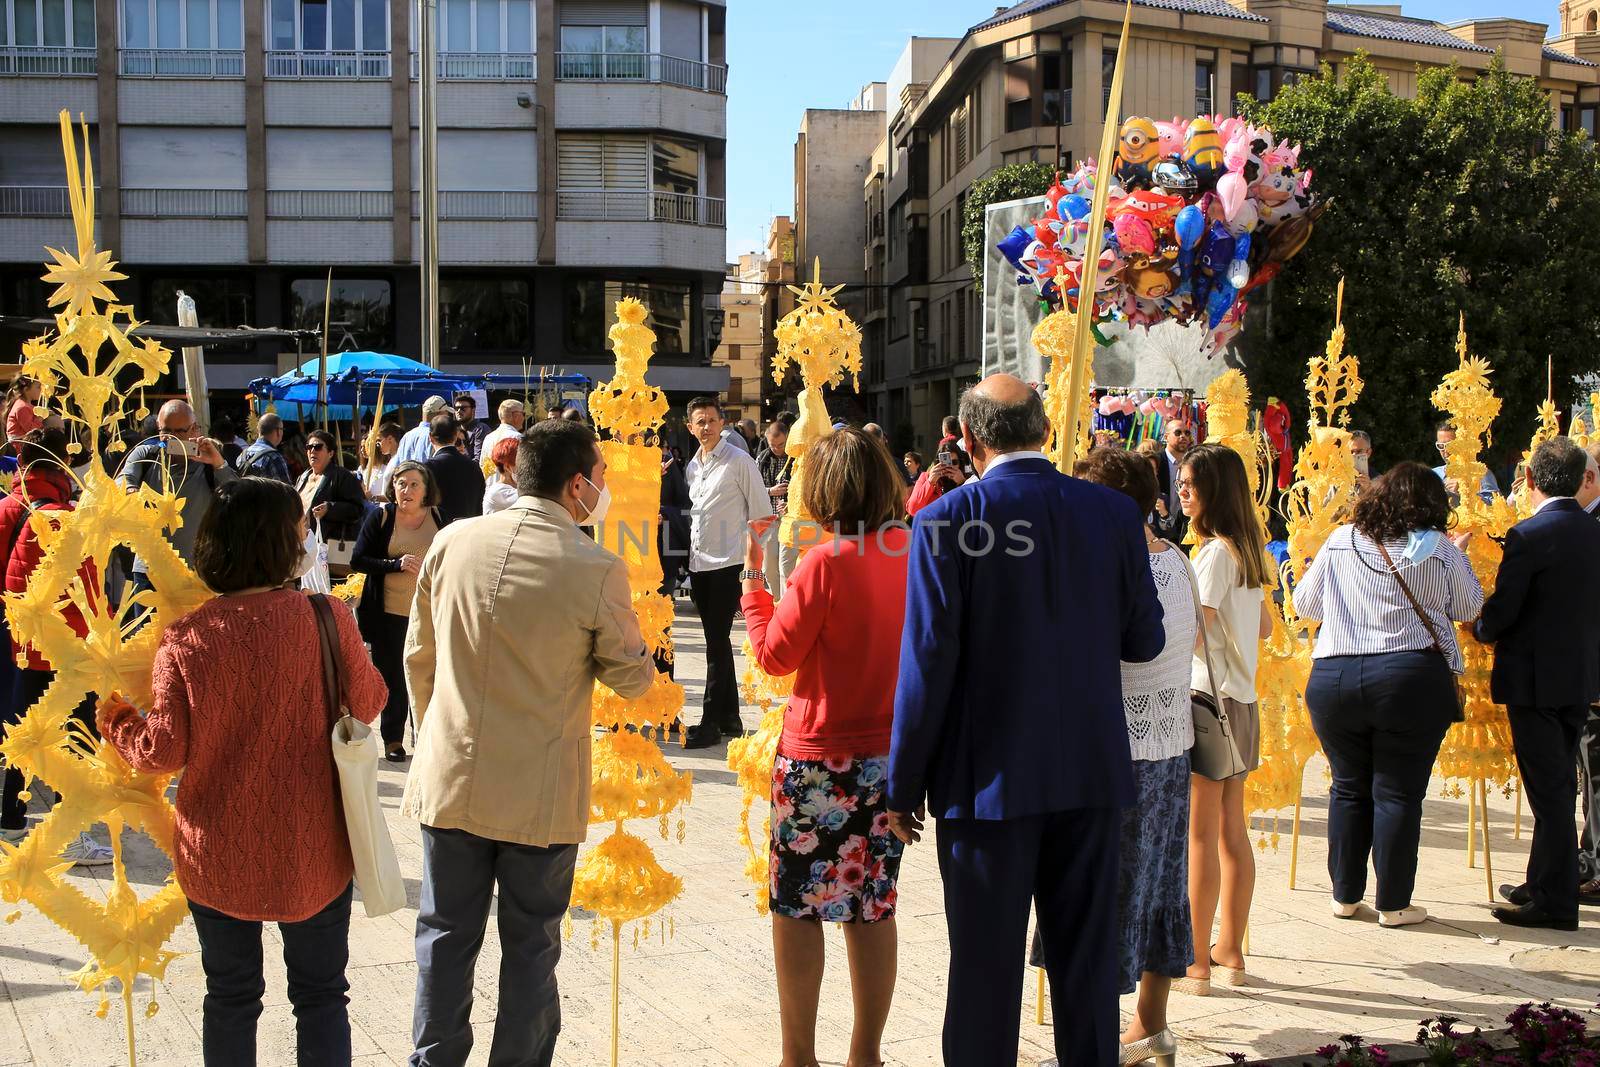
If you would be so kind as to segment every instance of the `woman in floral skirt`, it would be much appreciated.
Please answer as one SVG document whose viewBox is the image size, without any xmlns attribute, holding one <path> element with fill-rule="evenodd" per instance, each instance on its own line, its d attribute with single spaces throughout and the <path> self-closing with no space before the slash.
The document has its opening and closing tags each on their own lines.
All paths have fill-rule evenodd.
<svg viewBox="0 0 1600 1067">
<path fill-rule="evenodd" d="M 742 604 L 756 661 L 771 676 L 795 674 L 794 694 L 787 705 L 773 773 L 769 886 L 782 1032 L 782 1067 L 816 1067 L 815 1030 L 824 966 L 823 921 L 843 924 L 855 1015 L 846 1067 L 874 1067 L 882 1062 L 880 1044 L 896 977 L 896 881 L 903 847 L 890 831 L 884 790 L 904 612 L 908 532 L 902 523 L 905 487 L 884 445 L 858 430 L 843 428 L 812 447 L 805 460 L 804 505 L 823 534 L 791 573 L 782 601 L 776 607 L 764 583 L 760 529 L 753 532 L 745 563 Z"/>
</svg>

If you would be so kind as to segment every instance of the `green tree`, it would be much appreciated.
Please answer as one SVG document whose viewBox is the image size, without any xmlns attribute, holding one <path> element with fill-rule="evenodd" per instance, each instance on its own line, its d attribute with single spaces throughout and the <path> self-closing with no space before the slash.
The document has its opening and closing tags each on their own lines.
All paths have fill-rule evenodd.
<svg viewBox="0 0 1600 1067">
<path fill-rule="evenodd" d="M 1372 433 L 1381 466 L 1407 458 L 1432 459 L 1432 424 L 1440 418 L 1428 398 L 1454 361 L 1458 314 L 1464 314 L 1470 349 L 1492 363 L 1494 388 L 1505 404 L 1494 428 L 1493 455 L 1503 459 L 1525 448 L 1546 390 L 1546 358 L 1553 357 L 1557 406 L 1568 408 L 1575 378 L 1600 369 L 1600 289 L 1591 273 L 1600 259 L 1600 165 L 1587 137 L 1554 130 L 1550 102 L 1536 81 L 1509 74 L 1499 62 L 1470 82 L 1455 68 L 1424 71 L 1414 101 L 1394 96 L 1380 71 L 1359 55 L 1335 75 L 1325 64 L 1319 76 L 1286 87 L 1266 105 L 1240 98 L 1248 118 L 1303 146 L 1301 162 L 1314 168 L 1313 190 L 1331 203 L 1302 255 L 1275 281 L 1267 314 L 1253 317 L 1245 336 L 1253 393 L 1285 397 L 1303 426 L 1305 359 L 1322 348 L 1331 327 L 1336 280 L 1346 278 L 1344 313 L 1349 349 L 1360 356 L 1365 388 L 1351 423 Z"/>
<path fill-rule="evenodd" d="M 1055 178 L 1055 171 L 1040 162 L 1023 162 L 1003 165 L 971 184 L 968 190 L 962 223 L 961 238 L 976 283 L 981 291 L 984 264 L 989 253 L 984 244 L 985 209 L 989 204 L 1042 195 L 1049 189 Z"/>
</svg>

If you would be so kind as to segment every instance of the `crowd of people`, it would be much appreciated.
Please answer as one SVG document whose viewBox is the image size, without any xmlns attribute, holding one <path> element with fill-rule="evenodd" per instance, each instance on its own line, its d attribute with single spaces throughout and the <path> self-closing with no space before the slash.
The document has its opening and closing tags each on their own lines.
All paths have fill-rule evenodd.
<svg viewBox="0 0 1600 1067">
<path fill-rule="evenodd" d="M 687 581 L 707 650 L 703 709 L 684 746 L 707 748 L 744 733 L 732 636 L 742 614 L 757 665 L 794 680 L 772 771 L 768 885 L 783 1067 L 814 1067 L 825 953 L 821 922 L 842 925 L 854 1015 L 848 1067 L 877 1065 L 896 982 L 898 869 L 933 820 L 950 949 L 943 1048 L 947 1064 L 1015 1063 L 1025 958 L 1046 969 L 1061 1064 L 1173 1063 L 1168 997 L 1251 981 L 1244 947 L 1256 875 L 1244 808 L 1244 783 L 1261 758 L 1255 672 L 1276 579 L 1240 457 L 1173 419 L 1155 449 L 1094 448 L 1067 477 L 1043 453 L 1053 433 L 1037 391 L 1010 375 L 992 375 L 965 393 L 928 466 L 915 452 L 895 457 L 881 428 L 840 426 L 809 449 L 795 501 L 788 421 L 728 426 L 716 397 L 693 398 L 683 412 L 697 448 L 685 463 L 663 442 L 659 546 L 665 593 Z M 530 423 L 521 401 L 502 402 L 494 428 L 477 421 L 471 397 L 432 397 L 417 428 L 381 423 L 355 471 L 340 465 L 330 434 L 309 432 L 298 472 L 281 450 L 286 427 L 267 413 L 250 444 L 203 436 L 187 403 L 170 401 L 119 472 L 126 488 L 173 486 L 183 521 L 168 537 L 217 597 L 162 632 L 148 709 L 108 693 L 76 714 L 139 771 L 180 772 L 174 864 L 201 939 L 206 1063 L 252 1064 L 263 995 L 262 923 L 279 923 L 302 1063 L 350 1062 L 346 969 L 353 865 L 335 795 L 314 608 L 299 587 L 319 564 L 367 576 L 355 612 L 333 604 L 347 711 L 378 726 L 387 759 L 409 764 L 401 812 L 423 826 L 411 1064 L 461 1065 L 473 1046 L 472 988 L 492 900 L 498 898 L 499 998 L 490 1062 L 551 1064 L 562 1019 L 555 972 L 579 846 L 588 830 L 593 683 L 638 697 L 666 665 L 651 657 L 634 612 L 597 437 L 576 408 Z M 1526 878 L 1494 913 L 1505 924 L 1576 929 L 1580 902 L 1597 903 L 1593 704 L 1600 695 L 1600 464 L 1565 437 L 1540 445 L 1526 468 L 1534 515 L 1510 530 L 1494 593 L 1486 598 L 1450 525 L 1452 485 L 1420 463 L 1370 471 L 1371 438 L 1359 436 L 1361 492 L 1293 592 L 1300 616 L 1319 621 L 1306 700 L 1331 770 L 1328 865 L 1335 916 L 1362 915 L 1371 862 L 1379 924 L 1411 928 L 1428 917 L 1414 899 L 1423 797 L 1445 730 L 1460 717 L 1458 624 L 1494 650 L 1493 698 L 1506 706 L 1535 827 Z M 28 512 L 73 507 L 66 432 L 22 387 L 5 413 L 21 472 L 0 508 L 7 590 L 22 590 L 41 553 Z M 4 711 L 13 725 L 49 683 L 50 665 L 20 646 Z M 28 833 L 21 773 L 7 769 L 0 832 L 13 844 Z M 84 588 L 112 599 L 150 587 L 137 558 L 125 578 L 85 568 Z M 1578 843 L 1571 818 L 1581 753 L 1590 823 Z M 65 858 L 106 863 L 110 849 L 86 834 Z M 1132 1016 L 1120 1025 L 1117 995 L 1138 992 Z M 806 521 L 778 532 L 792 506 Z"/>
</svg>

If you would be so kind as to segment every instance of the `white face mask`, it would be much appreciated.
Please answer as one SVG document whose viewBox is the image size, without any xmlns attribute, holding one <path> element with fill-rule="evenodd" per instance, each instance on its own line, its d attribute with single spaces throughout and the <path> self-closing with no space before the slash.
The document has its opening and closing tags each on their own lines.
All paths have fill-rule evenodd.
<svg viewBox="0 0 1600 1067">
<path fill-rule="evenodd" d="M 579 525 L 586 526 L 597 525 L 603 521 L 611 503 L 611 494 L 609 486 L 598 487 L 589 479 L 585 476 L 580 475 L 590 487 L 596 489 L 598 496 L 596 504 L 591 508 L 587 509 L 587 514 L 585 518 L 579 521 Z"/>
</svg>

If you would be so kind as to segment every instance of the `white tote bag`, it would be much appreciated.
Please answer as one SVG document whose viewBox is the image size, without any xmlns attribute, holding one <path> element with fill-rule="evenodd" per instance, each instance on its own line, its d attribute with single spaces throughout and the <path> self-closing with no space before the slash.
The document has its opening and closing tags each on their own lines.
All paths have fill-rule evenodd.
<svg viewBox="0 0 1600 1067">
<path fill-rule="evenodd" d="M 384 915 L 404 907 L 407 902 L 403 879 L 378 797 L 377 770 L 380 752 L 379 738 L 370 727 L 349 715 L 343 703 L 343 675 L 339 655 L 338 633 L 330 602 L 320 594 L 310 597 L 320 633 L 325 690 L 329 694 L 332 754 L 339 784 L 354 869 L 354 880 L 369 918 Z"/>
<path fill-rule="evenodd" d="M 309 529 L 302 546 L 303 558 L 310 560 L 310 568 L 300 577 L 300 587 L 302 591 L 313 594 L 331 594 L 332 587 L 328 561 L 328 550 L 315 529 Z"/>
</svg>

